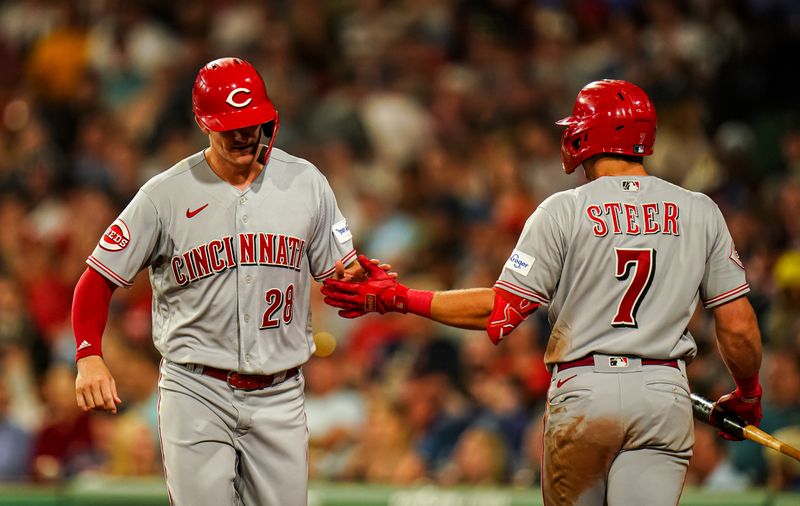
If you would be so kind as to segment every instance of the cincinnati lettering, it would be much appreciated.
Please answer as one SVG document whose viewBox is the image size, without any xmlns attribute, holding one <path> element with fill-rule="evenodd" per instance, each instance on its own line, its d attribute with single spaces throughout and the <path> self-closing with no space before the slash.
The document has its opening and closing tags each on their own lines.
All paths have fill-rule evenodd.
<svg viewBox="0 0 800 506">
<path fill-rule="evenodd" d="M 632 235 L 647 234 L 657 234 L 678 236 L 680 234 L 679 225 L 680 210 L 676 203 L 670 202 L 635 204 L 631 204 L 616 202 L 607 202 L 601 205 L 588 205 L 584 213 L 593 225 L 593 234 L 598 237 L 603 237 L 610 233 Z"/>
<path fill-rule="evenodd" d="M 176 283 L 182 286 L 241 265 L 254 265 L 289 268 L 300 272 L 305 241 L 299 238 L 280 234 L 262 233 L 241 233 L 235 238 L 229 236 L 197 246 L 186 252 L 173 256 L 171 260 L 172 272 Z"/>
</svg>

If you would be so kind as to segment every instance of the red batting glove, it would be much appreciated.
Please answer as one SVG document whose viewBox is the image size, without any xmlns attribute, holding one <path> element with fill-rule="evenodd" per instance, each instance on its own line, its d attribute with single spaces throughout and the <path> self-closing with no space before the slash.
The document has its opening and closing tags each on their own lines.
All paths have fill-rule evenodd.
<svg viewBox="0 0 800 506">
<path fill-rule="evenodd" d="M 758 426 L 762 418 L 762 409 L 761 405 L 762 389 L 758 381 L 758 376 L 744 380 L 736 380 L 737 384 L 736 390 L 721 397 L 716 403 L 717 407 L 723 411 L 738 415 L 754 426 Z M 728 440 L 737 441 L 744 440 L 719 431 L 718 435 Z"/>
<path fill-rule="evenodd" d="M 350 281 L 346 282 L 329 278 L 324 281 L 322 292 L 325 296 L 324 300 L 327 304 L 340 309 L 339 315 L 346 318 L 356 318 L 370 312 L 376 312 L 383 314 L 390 312 L 407 313 L 409 288 L 399 283 L 391 277 L 380 267 L 374 264 L 364 255 L 359 255 L 358 260 L 368 276 L 366 280 L 356 282 Z"/>
</svg>

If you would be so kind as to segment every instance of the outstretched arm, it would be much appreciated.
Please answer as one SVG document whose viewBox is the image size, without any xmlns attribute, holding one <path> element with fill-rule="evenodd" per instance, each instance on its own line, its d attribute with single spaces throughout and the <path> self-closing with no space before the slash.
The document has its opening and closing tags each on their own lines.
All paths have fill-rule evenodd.
<svg viewBox="0 0 800 506">
<path fill-rule="evenodd" d="M 495 292 L 490 288 L 472 288 L 468 289 L 434 292 L 430 307 L 430 319 L 454 327 L 477 330 L 486 330 L 494 304 Z"/>
<path fill-rule="evenodd" d="M 359 256 L 358 260 L 368 277 L 362 281 L 341 281 L 341 277 L 325 280 L 322 290 L 327 304 L 340 309 L 339 315 L 346 318 L 355 318 L 370 312 L 395 312 L 416 314 L 453 327 L 477 330 L 486 330 L 493 342 L 497 343 L 537 308 L 538 304 L 501 289 L 479 288 L 436 292 L 412 289 L 401 284 L 364 256 Z"/>
</svg>

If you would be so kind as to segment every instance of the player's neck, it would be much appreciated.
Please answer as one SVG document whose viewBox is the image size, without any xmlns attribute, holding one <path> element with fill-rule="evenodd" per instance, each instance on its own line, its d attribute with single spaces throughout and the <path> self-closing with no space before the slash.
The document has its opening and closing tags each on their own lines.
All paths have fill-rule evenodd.
<svg viewBox="0 0 800 506">
<path fill-rule="evenodd" d="M 649 176 L 643 164 L 618 158 L 602 157 L 584 163 L 584 168 L 587 179 L 591 181 L 604 176 Z"/>
<path fill-rule="evenodd" d="M 212 148 L 207 148 L 204 153 L 207 161 L 213 172 L 224 181 L 241 190 L 247 188 L 255 179 L 264 167 L 254 159 L 248 164 L 235 164 L 221 156 Z"/>
</svg>

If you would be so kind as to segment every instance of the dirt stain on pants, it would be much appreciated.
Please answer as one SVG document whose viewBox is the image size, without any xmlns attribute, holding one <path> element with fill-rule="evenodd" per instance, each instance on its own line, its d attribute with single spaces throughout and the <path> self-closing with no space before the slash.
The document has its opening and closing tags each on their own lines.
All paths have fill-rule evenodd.
<svg viewBox="0 0 800 506">
<path fill-rule="evenodd" d="M 578 506 L 582 496 L 589 495 L 597 498 L 590 504 L 602 504 L 605 493 L 605 481 L 612 463 L 622 446 L 623 438 L 620 421 L 612 418 L 604 418 L 588 419 L 584 416 L 578 416 L 568 423 L 548 427 L 544 437 L 543 488 L 544 501 L 547 506 Z"/>
</svg>

